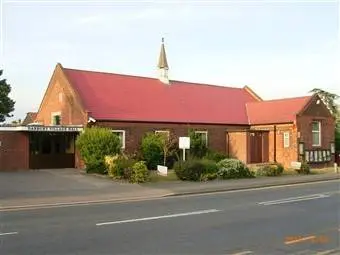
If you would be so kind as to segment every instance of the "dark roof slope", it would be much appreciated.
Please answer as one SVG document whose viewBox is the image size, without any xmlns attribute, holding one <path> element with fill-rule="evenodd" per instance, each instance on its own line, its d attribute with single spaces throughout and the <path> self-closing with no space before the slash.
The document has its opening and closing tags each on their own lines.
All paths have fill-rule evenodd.
<svg viewBox="0 0 340 255">
<path fill-rule="evenodd" d="M 34 122 L 35 122 L 35 121 L 37 114 L 36 112 L 28 112 L 25 118 L 21 124 L 24 126 L 25 126 Z"/>
</svg>

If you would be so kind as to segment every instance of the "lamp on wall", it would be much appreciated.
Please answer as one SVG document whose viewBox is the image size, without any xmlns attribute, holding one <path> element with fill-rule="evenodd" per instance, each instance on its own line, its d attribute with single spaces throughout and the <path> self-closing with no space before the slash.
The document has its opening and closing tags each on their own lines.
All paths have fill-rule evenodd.
<svg viewBox="0 0 340 255">
<path fill-rule="evenodd" d="M 304 144 L 305 143 L 301 142 L 299 144 L 299 153 L 300 155 L 304 155 L 304 151 L 305 147 L 304 149 Z"/>
<path fill-rule="evenodd" d="M 335 144 L 336 143 L 332 142 L 330 144 L 330 149 L 332 154 L 335 154 Z"/>
</svg>

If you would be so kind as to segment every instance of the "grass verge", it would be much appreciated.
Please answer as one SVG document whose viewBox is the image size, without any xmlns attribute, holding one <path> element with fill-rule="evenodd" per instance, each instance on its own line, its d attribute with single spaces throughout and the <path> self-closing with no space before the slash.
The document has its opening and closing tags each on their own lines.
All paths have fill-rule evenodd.
<svg viewBox="0 0 340 255">
<path fill-rule="evenodd" d="M 150 182 L 156 182 L 177 181 L 179 180 L 176 175 L 174 171 L 175 170 L 169 170 L 168 173 L 168 175 L 166 176 L 159 175 L 157 171 L 151 171 L 150 174 Z"/>
</svg>

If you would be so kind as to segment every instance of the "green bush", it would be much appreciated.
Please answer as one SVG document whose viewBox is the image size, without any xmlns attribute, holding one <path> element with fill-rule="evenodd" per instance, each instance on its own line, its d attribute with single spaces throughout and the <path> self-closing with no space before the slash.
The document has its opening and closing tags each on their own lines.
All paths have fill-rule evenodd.
<svg viewBox="0 0 340 255">
<path fill-rule="evenodd" d="M 176 174 L 178 178 L 182 180 L 193 181 L 202 181 L 214 179 L 217 177 L 216 174 L 218 169 L 215 162 L 214 161 L 203 159 L 205 160 L 199 159 L 189 159 L 191 160 L 184 161 L 180 161 L 175 163 L 174 168 Z"/>
<path fill-rule="evenodd" d="M 284 167 L 279 163 L 275 163 L 273 164 L 265 165 L 260 167 L 256 172 L 256 175 L 261 176 L 278 176 L 282 174 L 284 170 Z"/>
<path fill-rule="evenodd" d="M 215 151 L 210 150 L 209 149 L 207 153 L 204 157 L 204 159 L 207 159 L 212 160 L 216 162 L 218 162 L 222 160 L 228 158 L 226 157 L 228 156 L 223 153 Z"/>
<path fill-rule="evenodd" d="M 218 178 L 223 179 L 246 178 L 249 178 L 254 177 L 253 173 L 251 172 L 243 162 L 237 159 L 233 159 L 229 158 L 231 159 L 224 159 L 217 163 L 218 170 L 217 175 Z"/>
<path fill-rule="evenodd" d="M 142 157 L 144 161 L 145 161 L 148 168 L 149 169 L 156 169 L 158 164 L 162 164 L 163 158 L 162 142 L 161 137 L 153 133 L 147 133 L 144 137 L 142 141 L 141 148 Z"/>
<path fill-rule="evenodd" d="M 113 178 L 118 179 L 124 178 L 124 174 L 126 169 L 131 169 L 131 168 L 134 164 L 136 161 L 132 159 L 125 155 L 116 155 L 114 156 L 106 156 L 105 158 L 105 162 L 107 167 L 108 175 Z"/>
<path fill-rule="evenodd" d="M 190 154 L 191 158 L 202 158 L 206 155 L 208 151 L 208 147 L 207 146 L 206 141 L 202 140 L 200 134 L 194 132 L 194 130 L 189 130 L 190 144 Z"/>
<path fill-rule="evenodd" d="M 310 167 L 308 163 L 304 161 L 304 162 L 301 163 L 301 168 L 296 170 L 299 174 L 310 174 Z"/>
<path fill-rule="evenodd" d="M 134 183 L 143 183 L 148 181 L 149 179 L 149 171 L 144 161 L 138 161 L 140 162 L 136 162 L 132 167 L 131 170 L 127 169 L 125 173 L 129 180 L 129 182 Z"/>
<path fill-rule="evenodd" d="M 205 169 L 203 173 L 201 175 L 200 180 L 202 181 L 206 181 L 216 179 L 217 177 L 218 168 L 216 162 L 212 160 L 206 159 L 202 159 L 201 161 L 205 167 Z"/>
<path fill-rule="evenodd" d="M 109 129 L 96 127 L 87 128 L 77 137 L 76 142 L 77 149 L 79 150 L 81 156 L 85 163 L 87 172 L 93 172 L 102 174 L 106 174 L 105 156 L 119 154 L 121 151 L 121 143 L 119 137 L 110 131 Z"/>
</svg>

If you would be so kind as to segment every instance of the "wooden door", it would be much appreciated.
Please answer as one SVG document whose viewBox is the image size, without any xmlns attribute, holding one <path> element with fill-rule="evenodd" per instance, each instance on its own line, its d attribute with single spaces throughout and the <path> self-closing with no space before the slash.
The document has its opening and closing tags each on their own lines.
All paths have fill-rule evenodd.
<svg viewBox="0 0 340 255">
<path fill-rule="evenodd" d="M 251 132 L 249 133 L 250 139 L 249 138 L 250 144 L 249 143 L 250 154 L 250 158 L 249 162 L 252 164 L 257 163 L 262 163 L 263 161 L 263 145 L 262 132 Z"/>
</svg>

